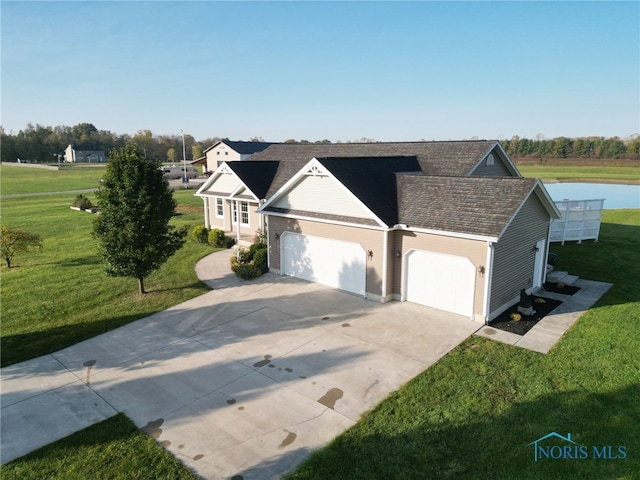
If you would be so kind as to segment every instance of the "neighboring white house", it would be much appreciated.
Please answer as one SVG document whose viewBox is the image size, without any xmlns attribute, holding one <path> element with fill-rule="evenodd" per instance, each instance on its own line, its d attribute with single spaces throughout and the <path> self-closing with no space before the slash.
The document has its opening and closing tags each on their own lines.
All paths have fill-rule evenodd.
<svg viewBox="0 0 640 480">
<path fill-rule="evenodd" d="M 64 157 L 64 162 L 69 163 L 83 162 L 90 163 L 106 163 L 106 158 L 105 151 L 93 149 L 89 147 L 76 146 L 76 147 L 70 144 L 65 150 Z"/>
<path fill-rule="evenodd" d="M 205 165 L 205 172 L 213 172 L 224 162 L 247 160 L 252 154 L 262 151 L 274 143 L 272 142 L 251 142 L 222 140 L 215 143 L 204 151 L 205 156 L 198 159 L 191 164 L 196 165 Z"/>
</svg>

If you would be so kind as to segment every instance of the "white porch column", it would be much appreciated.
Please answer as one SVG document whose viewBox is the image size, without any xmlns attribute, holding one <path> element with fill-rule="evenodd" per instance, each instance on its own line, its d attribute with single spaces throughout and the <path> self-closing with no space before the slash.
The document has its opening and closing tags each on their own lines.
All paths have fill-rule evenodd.
<svg viewBox="0 0 640 480">
<path fill-rule="evenodd" d="M 239 201 L 235 200 L 236 221 L 236 230 L 237 242 L 236 242 L 239 246 L 240 240 L 240 220 L 241 214 L 239 206 Z"/>
</svg>

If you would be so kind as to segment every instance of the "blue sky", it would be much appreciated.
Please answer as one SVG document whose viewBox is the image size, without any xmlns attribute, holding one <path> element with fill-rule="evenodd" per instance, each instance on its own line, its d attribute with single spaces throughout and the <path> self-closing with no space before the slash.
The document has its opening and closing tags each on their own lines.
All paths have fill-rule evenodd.
<svg viewBox="0 0 640 480">
<path fill-rule="evenodd" d="M 55 126 L 85 122 L 121 134 L 149 128 L 154 134 L 179 134 L 181 129 L 199 139 L 220 136 L 243 140 L 256 136 L 272 141 L 294 139 L 348 141 L 365 137 L 383 141 L 485 138 L 580 136 L 628 136 L 640 131 L 640 2 L 212 2 L 15 2 L 1 1 L 2 126 L 15 134 L 29 122 Z"/>
</svg>

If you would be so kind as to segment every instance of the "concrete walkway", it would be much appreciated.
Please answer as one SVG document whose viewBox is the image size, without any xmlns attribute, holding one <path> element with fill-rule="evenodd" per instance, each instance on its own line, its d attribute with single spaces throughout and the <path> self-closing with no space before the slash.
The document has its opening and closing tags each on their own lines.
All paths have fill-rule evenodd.
<svg viewBox="0 0 640 480">
<path fill-rule="evenodd" d="M 475 334 L 494 340 L 541 353 L 548 353 L 575 321 L 600 299 L 614 284 L 580 279 L 571 285 L 581 288 L 578 292 L 572 296 L 548 292 L 540 290 L 535 293 L 536 296 L 563 301 L 563 303 L 542 319 L 528 332 L 523 336 L 501 330 L 488 326 L 483 326 Z"/>
<path fill-rule="evenodd" d="M 238 478 L 249 479 L 280 478 L 309 454 L 355 423 L 362 413 L 431 365 L 481 326 L 462 317 L 404 302 L 381 304 L 305 281 L 268 274 L 253 281 L 241 281 L 229 272 L 229 250 L 210 255 L 195 267 L 199 277 L 215 288 L 204 295 L 63 350 L 2 369 L 0 458 L 3 464 L 121 411 L 204 479 Z"/>
</svg>

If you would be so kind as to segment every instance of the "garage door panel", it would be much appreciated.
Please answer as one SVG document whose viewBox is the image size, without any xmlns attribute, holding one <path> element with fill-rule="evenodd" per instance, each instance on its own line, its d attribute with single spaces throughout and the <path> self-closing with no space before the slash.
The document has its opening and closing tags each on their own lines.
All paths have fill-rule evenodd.
<svg viewBox="0 0 640 480">
<path fill-rule="evenodd" d="M 282 273 L 354 293 L 364 295 L 366 282 L 366 255 L 362 246 L 355 243 L 293 233 L 288 233 L 282 235 Z"/>
<path fill-rule="evenodd" d="M 414 250 L 407 255 L 406 266 L 406 300 L 458 314 L 471 317 L 473 313 L 473 305 L 475 285 L 475 267 L 468 258 L 418 250 Z"/>
</svg>

